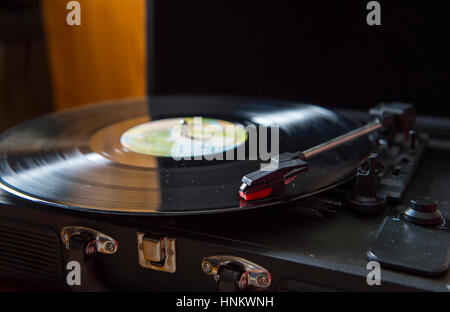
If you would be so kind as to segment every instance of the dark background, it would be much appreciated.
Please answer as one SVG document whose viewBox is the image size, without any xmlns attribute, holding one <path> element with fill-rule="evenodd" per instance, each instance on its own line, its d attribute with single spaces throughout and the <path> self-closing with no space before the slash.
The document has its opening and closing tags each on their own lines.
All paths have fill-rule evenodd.
<svg viewBox="0 0 450 312">
<path fill-rule="evenodd" d="M 39 1 L 33 0 L 0 0 L 0 132 L 21 121 L 43 114 L 52 110 L 52 94 L 45 43 Z"/>
<path fill-rule="evenodd" d="M 450 53 L 450 1 L 380 1 L 382 26 L 367 26 L 366 21 L 368 1 L 324 1 L 302 0 L 292 1 L 148 0 L 149 71 L 149 94 L 183 93 L 207 93 L 249 95 L 299 100 L 321 105 L 365 110 L 381 101 L 407 101 L 416 104 L 421 114 L 450 117 L 449 57 Z M 1 0 L 0 5 L 0 131 L 16 123 L 53 110 L 52 94 L 39 0 Z"/>
<path fill-rule="evenodd" d="M 309 0 L 287 1 L 248 1 L 168 0 L 149 2 L 149 88 L 150 94 L 185 93 L 204 93 L 237 94 L 294 99 L 327 106 L 366 109 L 381 101 L 406 101 L 416 104 L 420 113 L 434 115 L 450 115 L 450 96 L 448 59 L 450 55 L 449 34 L 450 1 L 381 1 L 381 26 L 368 26 L 366 21 L 368 1 L 317 1 Z"/>
</svg>

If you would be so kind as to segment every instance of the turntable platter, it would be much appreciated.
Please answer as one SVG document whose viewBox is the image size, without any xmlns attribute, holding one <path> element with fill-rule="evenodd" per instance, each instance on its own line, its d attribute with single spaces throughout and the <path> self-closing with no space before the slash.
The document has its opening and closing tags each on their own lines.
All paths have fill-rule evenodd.
<svg viewBox="0 0 450 312">
<path fill-rule="evenodd" d="M 145 98 L 102 103 L 48 115 L 17 125 L 0 136 L 0 187 L 19 197 L 64 208 L 114 213 L 151 215 L 198 214 L 249 209 L 291 201 L 326 189 L 344 181 L 354 174 L 358 166 L 372 152 L 368 138 L 362 138 L 339 147 L 330 152 L 311 159 L 309 170 L 290 184 L 282 195 L 265 201 L 246 202 L 240 199 L 238 192 L 242 176 L 259 168 L 261 161 L 253 160 L 174 160 L 167 146 L 155 147 L 161 136 L 152 137 L 147 145 L 141 145 L 141 131 L 152 131 L 178 120 L 201 116 L 208 122 L 231 126 L 237 140 L 221 147 L 224 153 L 246 143 L 244 127 L 249 125 L 280 126 L 280 152 L 304 150 L 356 128 L 357 124 L 332 111 L 317 106 L 294 102 L 256 98 L 209 96 L 166 96 L 150 98 L 151 115 Z M 135 133 L 139 135 L 130 138 L 123 133 Z"/>
</svg>

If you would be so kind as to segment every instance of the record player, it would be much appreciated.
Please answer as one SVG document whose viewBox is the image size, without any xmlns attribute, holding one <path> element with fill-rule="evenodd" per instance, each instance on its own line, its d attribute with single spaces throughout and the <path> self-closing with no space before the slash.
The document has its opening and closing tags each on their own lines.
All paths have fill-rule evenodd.
<svg viewBox="0 0 450 312">
<path fill-rule="evenodd" d="M 348 85 L 368 87 L 374 84 L 361 82 L 360 55 L 352 50 L 363 46 L 366 34 L 373 34 L 373 30 L 355 34 L 358 43 L 342 51 L 333 42 L 342 29 L 353 29 L 355 20 L 331 21 L 330 48 L 341 59 L 330 68 L 324 55 L 328 49 L 311 49 L 310 43 L 317 45 L 317 37 L 294 41 L 287 29 L 305 29 L 295 10 L 263 5 L 255 15 L 253 6 L 240 3 L 230 4 L 235 10 L 225 10 L 220 4 L 208 2 L 200 5 L 208 14 L 187 15 L 191 3 L 174 11 L 170 1 L 160 2 L 148 1 L 148 15 L 150 40 L 148 48 L 149 97 L 104 102 L 48 115 L 17 125 L 0 135 L 0 273 L 2 277 L 56 290 L 85 291 L 121 290 L 130 291 L 401 291 L 409 290 L 449 291 L 450 236 L 447 221 L 450 211 L 449 118 L 429 117 L 423 96 L 407 97 L 418 101 L 418 116 L 414 105 L 389 99 L 413 93 L 404 83 L 377 70 L 378 62 L 363 77 L 376 81 L 380 93 L 373 95 L 366 89 L 348 96 L 347 103 L 363 100 L 362 104 L 385 101 L 365 110 L 353 105 L 338 105 L 336 110 L 295 100 L 300 97 L 321 99 L 325 104 L 346 102 Z M 407 55 L 391 62 L 401 67 L 410 62 Z M 315 64 L 314 71 L 298 79 L 298 72 L 307 72 L 309 64 Z M 344 10 L 351 16 L 354 12 L 343 5 L 332 12 Z M 387 92 L 394 87 L 404 87 L 394 95 Z M 336 72 L 347 72 L 344 81 Z M 313 84 L 316 75 L 321 77 L 320 83 Z M 275 44 L 267 44 L 267 37 L 274 39 Z M 260 18 L 269 14 L 273 19 Z"/>
<path fill-rule="evenodd" d="M 148 99 L 162 115 L 148 123 L 147 100 L 138 99 L 99 104 L 42 117 L 19 125 L 2 134 L 0 142 L 2 202 L 1 217 L 2 273 L 15 278 L 76 290 L 103 290 L 107 289 L 167 291 L 260 290 L 352 290 L 371 289 L 366 280 L 368 261 L 378 261 L 382 267 L 380 290 L 448 290 L 448 261 L 449 243 L 447 227 L 446 152 L 438 149 L 428 149 L 422 161 L 429 137 L 412 129 L 415 113 L 411 105 L 403 103 L 383 103 L 371 110 L 373 121 L 362 126 L 341 114 L 316 106 L 295 102 L 241 97 L 199 96 L 162 96 Z M 261 120 L 272 125 L 280 114 L 290 116 L 280 127 L 280 150 L 288 150 L 289 146 L 300 148 L 303 153 L 280 153 L 278 169 L 258 169 L 261 160 L 175 159 L 132 150 L 132 144 L 123 141 L 130 129 L 147 125 L 145 139 L 154 147 L 152 134 L 156 131 L 159 141 L 165 134 L 160 126 L 156 130 L 150 127 L 176 118 L 185 120 L 200 110 L 209 118 L 236 123 L 254 123 Z M 242 186 L 262 172 L 264 176 L 286 171 L 282 164 L 287 155 L 301 161 L 293 181 L 290 176 L 282 181 L 283 189 L 262 198 L 244 199 Z M 70 285 L 68 278 L 73 260 L 81 265 L 80 285 Z M 274 187 L 273 179 L 263 180 L 262 185 Z M 232 108 L 226 114 L 216 108 L 225 106 Z M 277 104 L 276 114 L 270 110 L 273 102 Z M 143 134 L 137 130 L 135 140 Z M 291 113 L 282 114 L 282 107 Z M 308 133 L 313 127 L 315 135 Z"/>
</svg>

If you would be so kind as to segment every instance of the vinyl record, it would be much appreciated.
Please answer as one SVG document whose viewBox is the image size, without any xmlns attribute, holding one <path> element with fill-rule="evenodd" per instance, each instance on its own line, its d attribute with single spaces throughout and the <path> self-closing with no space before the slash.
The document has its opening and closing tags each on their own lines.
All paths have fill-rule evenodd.
<svg viewBox="0 0 450 312">
<path fill-rule="evenodd" d="M 146 99 L 136 99 L 102 103 L 48 115 L 17 125 L 0 136 L 0 187 L 13 194 L 26 199 L 64 208 L 114 213 L 152 215 L 197 214 L 250 209 L 294 200 L 326 189 L 344 181 L 354 174 L 357 167 L 372 152 L 368 138 L 361 138 L 309 160 L 309 170 L 299 175 L 295 181 L 289 184 L 283 193 L 262 201 L 246 201 L 239 198 L 238 191 L 242 176 L 260 168 L 260 160 L 249 160 L 249 155 L 245 154 L 245 160 L 231 160 L 205 159 L 209 156 L 236 152 L 239 147 L 249 150 L 249 126 L 270 128 L 279 125 L 279 152 L 304 150 L 352 130 L 359 125 L 334 112 L 318 106 L 286 101 L 255 98 L 210 96 L 165 96 Z M 224 137 L 222 143 L 208 144 L 216 139 L 215 129 L 229 129 L 231 134 Z M 194 118 L 202 117 L 203 130 L 200 134 L 196 132 Z"/>
</svg>

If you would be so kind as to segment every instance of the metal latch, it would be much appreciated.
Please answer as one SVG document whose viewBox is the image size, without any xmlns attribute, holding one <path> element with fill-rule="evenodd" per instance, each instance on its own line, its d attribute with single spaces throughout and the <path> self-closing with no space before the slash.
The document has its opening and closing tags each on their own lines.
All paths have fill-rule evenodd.
<svg viewBox="0 0 450 312">
<path fill-rule="evenodd" d="M 201 264 L 203 272 L 209 275 L 213 275 L 216 282 L 220 283 L 222 274 L 230 274 L 227 272 L 236 272 L 235 276 L 236 278 L 235 285 L 238 290 L 265 290 L 270 286 L 272 279 L 270 272 L 261 266 L 242 258 L 233 256 L 223 255 L 216 255 L 203 258 Z"/>
<path fill-rule="evenodd" d="M 139 263 L 142 267 L 165 272 L 174 273 L 176 270 L 175 239 L 173 238 L 165 237 L 138 232 L 137 235 L 138 253 Z"/>
<path fill-rule="evenodd" d="M 89 254 L 93 253 L 95 251 L 99 253 L 108 254 L 114 254 L 118 248 L 118 244 L 116 240 L 109 236 L 105 234 L 94 229 L 82 226 L 65 226 L 61 231 L 61 238 L 67 250 L 70 250 L 70 243 L 71 237 L 78 235 L 87 238 L 90 242 L 86 248 L 86 253 Z"/>
</svg>

